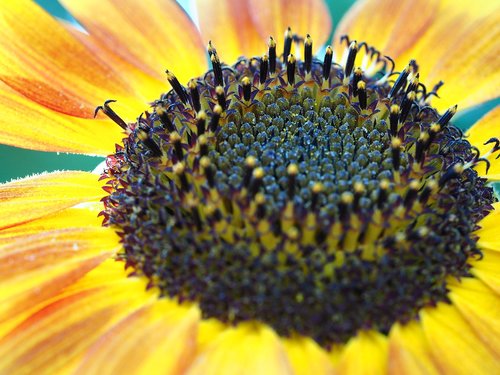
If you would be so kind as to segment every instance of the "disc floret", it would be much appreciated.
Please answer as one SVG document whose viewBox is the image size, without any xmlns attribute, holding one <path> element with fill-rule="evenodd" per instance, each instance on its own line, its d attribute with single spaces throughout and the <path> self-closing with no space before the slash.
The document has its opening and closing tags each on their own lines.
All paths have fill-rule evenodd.
<svg viewBox="0 0 500 375">
<path fill-rule="evenodd" d="M 163 296 L 199 303 L 203 316 L 232 324 L 255 319 L 271 325 L 280 335 L 308 335 L 324 346 L 348 340 L 359 330 L 369 328 L 387 332 L 395 321 L 405 322 L 416 317 L 420 308 L 447 300 L 446 279 L 469 276 L 468 258 L 479 255 L 473 231 L 491 207 L 493 192 L 472 168 L 486 158 L 480 156 L 450 122 L 457 109 L 453 107 L 442 115 L 427 104 L 431 93 L 419 82 L 418 67 L 413 60 L 392 80 L 393 62 L 365 44 L 348 41 L 343 64 L 333 64 L 333 50 L 328 46 L 323 61 L 312 57 L 313 40 L 308 34 L 303 41 L 287 30 L 282 56 L 276 56 L 276 42 L 270 37 L 267 53 L 261 57 L 242 58 L 232 66 L 224 65 L 211 42 L 208 49 L 212 70 L 182 86 L 172 72 L 166 71 L 172 90 L 153 103 L 152 110 L 124 128 L 128 132 L 123 145 L 107 160 L 108 195 L 105 200 L 105 224 L 115 227 L 124 245 L 120 257 L 138 274 L 146 276 Z M 123 122 L 106 103 L 101 109 L 123 128 Z M 292 53 L 293 43 L 303 43 L 303 62 Z M 362 67 L 355 65 L 360 55 L 364 55 Z"/>
</svg>

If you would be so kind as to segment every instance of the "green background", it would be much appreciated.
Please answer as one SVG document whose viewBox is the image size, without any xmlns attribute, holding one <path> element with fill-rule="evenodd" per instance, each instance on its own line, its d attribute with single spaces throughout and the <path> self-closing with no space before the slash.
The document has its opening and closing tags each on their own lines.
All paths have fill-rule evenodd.
<svg viewBox="0 0 500 375">
<path fill-rule="evenodd" d="M 41 152 L 0 145 L 0 158 L 1 162 L 0 173 L 0 183 L 11 179 L 25 176 L 34 173 L 45 171 L 50 171 L 64 169 L 77 169 L 91 171 L 103 160 L 100 158 L 60 153 L 55 153 Z M 479 108 L 474 109 L 467 112 L 459 113 L 454 123 L 464 129 L 468 127 L 477 119 L 488 110 L 497 105 L 500 101 L 497 99 L 486 104 Z M 334 23 L 336 25 L 344 13 L 352 4 L 355 0 L 329 0 L 328 2 Z M 70 15 L 58 4 L 56 0 L 35 0 L 41 5 L 54 15 L 61 18 L 70 19 Z M 37 126 L 36 122 L 28 126 Z M 181 1 L 181 3 L 186 3 L 187 1 Z"/>
</svg>

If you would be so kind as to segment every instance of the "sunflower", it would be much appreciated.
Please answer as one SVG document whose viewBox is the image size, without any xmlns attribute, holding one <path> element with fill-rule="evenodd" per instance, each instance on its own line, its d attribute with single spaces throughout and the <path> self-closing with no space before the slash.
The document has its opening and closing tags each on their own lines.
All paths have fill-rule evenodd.
<svg viewBox="0 0 500 375">
<path fill-rule="evenodd" d="M 174 1 L 62 0 L 86 32 L 54 19 L 29 0 L 7 0 L 0 6 L 1 143 L 32 149 L 107 156 L 99 174 L 76 171 L 49 172 L 0 185 L 0 359 L 0 373 L 155 374 L 491 374 L 500 372 L 499 208 L 491 183 L 500 180 L 498 106 L 484 116 L 465 134 L 452 124 L 457 108 L 466 109 L 496 97 L 500 79 L 498 3 L 487 0 L 475 4 L 446 0 L 420 1 L 368 0 L 357 2 L 338 25 L 332 42 L 315 58 L 314 52 L 327 43 L 332 25 L 326 5 L 320 1 L 198 0 L 196 6 L 200 32 Z"/>
</svg>

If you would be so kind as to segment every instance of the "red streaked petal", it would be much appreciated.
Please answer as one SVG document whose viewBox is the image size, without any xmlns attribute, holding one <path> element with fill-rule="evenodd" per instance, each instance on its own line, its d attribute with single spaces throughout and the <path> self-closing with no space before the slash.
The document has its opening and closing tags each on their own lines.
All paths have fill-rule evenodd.
<svg viewBox="0 0 500 375">
<path fill-rule="evenodd" d="M 195 342 L 199 312 L 196 308 L 181 307 L 174 302 L 163 299 L 154 302 L 129 315 L 105 332 L 95 344 L 90 347 L 75 374 L 119 374 L 123 373 L 132 374 L 181 374 L 195 354 Z"/>
<path fill-rule="evenodd" d="M 53 296 L 65 287 L 73 283 L 107 258 L 111 257 L 120 248 L 119 239 L 112 229 L 102 227 L 92 228 L 81 228 L 65 229 L 50 231 L 34 235 L 28 235 L 6 245 L 0 246 L 0 282 L 2 286 L 0 293 L 0 316 L 9 317 L 26 310 L 40 302 Z"/>
<path fill-rule="evenodd" d="M 108 99 L 117 99 L 129 110 L 123 115 L 136 117 L 144 108 L 143 99 L 137 101 L 135 93 L 118 72 L 101 60 L 78 41 L 59 23 L 30 0 L 5 1 L 0 8 L 0 79 L 8 85 L 31 100 L 60 113 L 85 118 L 93 118 L 95 107 Z"/>
<path fill-rule="evenodd" d="M 0 229 L 9 227 L 36 219 L 75 205 L 82 202 L 95 201 L 104 196 L 97 175 L 85 172 L 69 171 L 67 172 L 57 172 L 38 175 L 0 185 L 0 219 Z"/>
<path fill-rule="evenodd" d="M 113 273 L 106 272 L 102 275 L 97 271 L 101 268 L 123 268 L 123 264 L 104 263 L 89 274 L 89 278 L 84 278 L 87 286 L 61 295 L 35 312 L 0 340 L 0 373 L 55 373 L 62 369 L 67 368 L 82 356 L 96 340 L 113 325 L 142 306 L 151 302 L 153 296 L 144 290 L 144 282 L 137 278 L 127 278 L 124 270 L 114 278 L 109 278 Z M 96 282 L 91 280 L 97 276 Z M 105 279 L 101 277 L 107 275 Z"/>
<path fill-rule="evenodd" d="M 6 88 L 2 82 L 0 86 L 0 108 L 2 112 L 0 119 L 0 143 L 34 150 L 78 153 L 105 156 L 113 152 L 115 144 L 121 142 L 123 136 L 118 125 L 107 119 L 85 119 L 62 114 L 33 101 L 14 91 Z"/>
</svg>

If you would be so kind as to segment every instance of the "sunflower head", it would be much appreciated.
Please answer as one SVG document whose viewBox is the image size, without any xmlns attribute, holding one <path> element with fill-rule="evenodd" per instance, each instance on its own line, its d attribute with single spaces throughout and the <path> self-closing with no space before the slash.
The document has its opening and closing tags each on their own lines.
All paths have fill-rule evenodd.
<svg viewBox="0 0 500 375">
<path fill-rule="evenodd" d="M 468 258 L 482 256 L 472 232 L 494 203 L 493 191 L 473 168 L 481 162 L 489 164 L 450 121 L 456 112 L 456 106 L 441 114 L 427 103 L 439 86 L 430 91 L 419 81 L 418 64 L 413 60 L 398 74 L 391 59 L 366 44 L 342 38 L 346 46 L 342 65 L 333 63 L 333 50 L 328 46 L 323 61 L 312 57 L 312 38 L 294 35 L 289 27 L 285 34 L 283 51 L 278 57 L 276 40 L 270 38 L 265 56 L 239 59 L 234 65 L 223 64 L 212 42 L 207 46 L 212 69 L 183 86 L 171 71 L 166 71 L 172 90 L 162 96 L 133 123 L 126 124 L 106 103 L 99 108 L 128 133 L 124 143 L 107 159 L 105 211 L 105 224 L 114 227 L 124 243 L 119 258 L 159 289 L 161 296 L 198 303 L 204 318 L 215 318 L 229 325 L 251 320 L 265 322 L 283 336 L 300 335 L 311 337 L 325 347 L 345 342 L 362 329 L 374 329 L 386 334 L 395 322 L 406 322 L 416 317 L 421 308 L 447 300 L 447 279 L 469 276 Z M 364 54 L 363 70 L 355 64 L 359 52 Z M 493 139 L 489 156 L 498 150 L 498 140 Z M 302 50 L 302 58 L 291 53 L 294 45 Z"/>
</svg>

